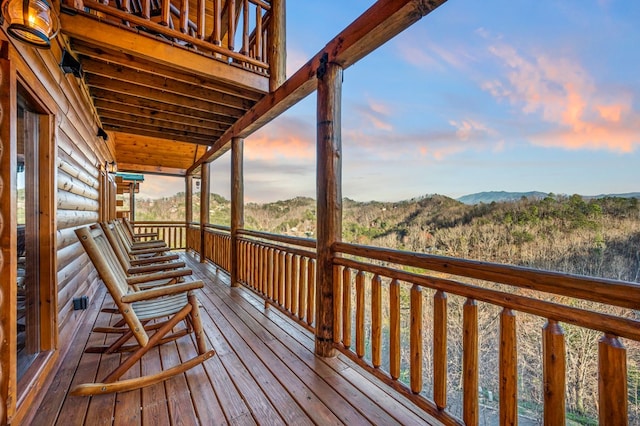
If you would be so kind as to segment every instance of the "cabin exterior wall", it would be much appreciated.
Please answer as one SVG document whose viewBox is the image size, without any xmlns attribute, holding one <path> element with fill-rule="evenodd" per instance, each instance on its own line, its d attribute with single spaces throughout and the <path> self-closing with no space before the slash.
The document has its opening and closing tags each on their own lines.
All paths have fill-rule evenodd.
<svg viewBox="0 0 640 426">
<path fill-rule="evenodd" d="M 40 362 L 30 368 L 27 377 L 33 377 L 19 389 L 16 380 L 16 330 L 15 314 L 4 314 L 0 318 L 4 342 L 0 367 L 0 395 L 3 400 L 0 410 L 0 424 L 19 424 L 29 417 L 29 407 L 38 403 L 39 392 L 50 380 L 57 363 L 72 342 L 77 325 L 83 318 L 83 311 L 73 311 L 73 297 L 88 296 L 90 301 L 97 288 L 98 278 L 74 233 L 77 227 L 95 222 L 109 213 L 100 202 L 109 199 L 104 193 L 110 181 L 104 165 L 113 160 L 113 148 L 110 142 L 96 136 L 98 123 L 86 89 L 72 74 L 65 75 L 59 65 L 62 56 L 63 42 L 60 38 L 54 39 L 51 50 L 38 50 L 11 40 L 3 27 L 0 31 L 0 59 L 14 70 L 10 78 L 15 80 L 12 85 L 2 86 L 2 105 L 14 110 L 4 111 L 4 120 L 0 118 L 3 127 L 0 154 L 1 173 L 7 185 L 0 185 L 1 213 L 0 241 L 2 248 L 0 259 L 0 272 L 2 280 L 2 311 L 13 312 L 17 309 L 16 294 L 16 215 L 14 206 L 15 178 L 6 180 L 16 171 L 15 158 L 8 157 L 15 152 L 16 135 L 11 126 L 15 126 L 16 94 L 9 92 L 20 87 L 35 99 L 49 120 L 48 130 L 50 135 L 43 158 L 50 163 L 50 175 L 41 177 L 39 192 L 49 192 L 49 212 L 51 225 L 44 236 L 41 226 L 40 238 L 45 238 L 50 247 L 48 259 L 41 260 L 40 268 L 48 267 L 50 271 L 48 282 L 40 285 L 50 286 L 51 329 L 46 331 L 50 344 Z"/>
</svg>

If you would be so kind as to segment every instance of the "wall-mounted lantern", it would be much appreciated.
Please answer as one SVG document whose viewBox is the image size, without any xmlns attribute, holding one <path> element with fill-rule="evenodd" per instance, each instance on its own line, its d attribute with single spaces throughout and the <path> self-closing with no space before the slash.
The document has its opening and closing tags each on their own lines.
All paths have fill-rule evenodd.
<svg viewBox="0 0 640 426">
<path fill-rule="evenodd" d="M 6 0 L 3 5 L 2 10 L 3 17 L 8 23 L 8 33 L 15 38 L 38 48 L 50 48 L 50 42 L 57 35 L 59 28 L 59 23 L 58 18 L 52 7 L 51 3 L 47 0 Z"/>
</svg>

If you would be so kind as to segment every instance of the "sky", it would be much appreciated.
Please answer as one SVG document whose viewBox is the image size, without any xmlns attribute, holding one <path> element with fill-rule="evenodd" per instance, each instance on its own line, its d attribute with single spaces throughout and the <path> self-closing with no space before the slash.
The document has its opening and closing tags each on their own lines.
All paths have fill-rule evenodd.
<svg viewBox="0 0 640 426">
<path fill-rule="evenodd" d="M 361 201 L 396 201 L 436 193 L 454 197 L 485 191 L 541 191 L 546 193 L 591 195 L 640 191 L 640 1 L 625 0 L 449 0 L 439 8 L 344 72 L 342 107 L 342 196 Z M 245 202 L 268 202 L 300 196 L 315 197 L 315 161 L 316 97 L 314 93 L 244 141 Z M 287 73 L 288 77 L 374 2 L 361 0 L 319 2 L 295 0 L 287 2 Z M 147 177 L 140 195 L 154 198 L 184 191 L 184 179 Z M 212 191 L 229 198 L 229 153 L 212 163 Z"/>
</svg>

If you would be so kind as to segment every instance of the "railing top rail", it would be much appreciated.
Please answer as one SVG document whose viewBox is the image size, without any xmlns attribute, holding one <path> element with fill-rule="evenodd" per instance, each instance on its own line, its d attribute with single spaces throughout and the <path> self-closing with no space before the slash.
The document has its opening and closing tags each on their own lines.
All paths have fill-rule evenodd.
<svg viewBox="0 0 640 426">
<path fill-rule="evenodd" d="M 258 238 L 276 241 L 287 244 L 295 245 L 315 249 L 316 247 L 316 241 L 312 239 L 297 237 L 288 236 L 260 231 L 250 230 L 246 229 L 238 230 L 238 234 L 250 237 Z"/>
<path fill-rule="evenodd" d="M 332 246 L 334 252 L 367 258 L 460 276 L 494 282 L 549 293 L 633 309 L 640 309 L 640 284 L 608 279 L 573 275 L 564 273 L 539 270 L 517 266 L 496 264 L 485 262 L 410 252 L 339 242 Z"/>
<path fill-rule="evenodd" d="M 208 223 L 203 226 L 206 228 L 221 231 L 231 232 L 229 231 L 231 230 L 229 226 L 214 224 L 210 224 Z"/>
<path fill-rule="evenodd" d="M 186 226 L 186 222 L 182 221 L 133 221 L 131 222 L 133 226 L 145 226 L 166 225 L 173 225 Z"/>
</svg>

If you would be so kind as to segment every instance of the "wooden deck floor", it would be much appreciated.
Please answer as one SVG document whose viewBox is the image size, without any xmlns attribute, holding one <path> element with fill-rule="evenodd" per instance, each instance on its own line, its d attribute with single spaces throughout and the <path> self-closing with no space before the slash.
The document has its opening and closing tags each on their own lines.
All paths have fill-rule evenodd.
<svg viewBox="0 0 640 426">
<path fill-rule="evenodd" d="M 206 287 L 198 293 L 204 324 L 210 347 L 216 349 L 217 355 L 202 365 L 162 383 L 143 389 L 120 394 L 89 397 L 68 396 L 68 389 L 75 384 L 94 380 L 96 373 L 100 376 L 117 362 L 119 355 L 84 354 L 84 347 L 105 338 L 101 334 L 88 332 L 92 326 L 109 322 L 109 315 L 97 312 L 102 304 L 111 305 L 110 297 L 102 296 L 87 314 L 87 321 L 79 332 L 76 346 L 70 349 L 31 424 L 40 426 L 61 425 L 210 425 L 233 424 L 242 425 L 263 424 L 268 425 L 347 424 L 406 425 L 439 424 L 429 416 L 361 370 L 345 357 L 326 359 L 313 356 L 313 335 L 272 308 L 265 308 L 263 300 L 244 288 L 229 288 L 227 274 L 217 272 L 213 266 L 198 264 L 191 255 L 183 255 L 197 278 L 205 281 Z M 144 357 L 127 378 L 139 372 L 153 371 L 163 365 L 174 365 L 182 358 L 190 357 L 194 351 L 193 346 L 185 337 L 176 342 L 163 345 Z"/>
</svg>

